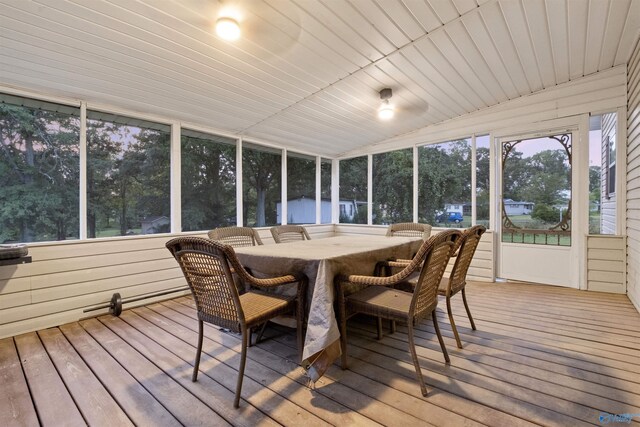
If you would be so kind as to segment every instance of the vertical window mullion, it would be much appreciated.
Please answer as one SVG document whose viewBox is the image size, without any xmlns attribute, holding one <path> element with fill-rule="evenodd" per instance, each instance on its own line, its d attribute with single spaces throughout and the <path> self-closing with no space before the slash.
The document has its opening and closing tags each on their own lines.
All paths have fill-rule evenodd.
<svg viewBox="0 0 640 427">
<path fill-rule="evenodd" d="M 286 225 L 288 220 L 288 195 L 287 166 L 288 162 L 287 155 L 287 149 L 282 149 L 281 156 L 282 159 L 281 164 L 281 222 L 282 225 Z"/>
<path fill-rule="evenodd" d="M 373 214 L 372 210 L 373 204 L 373 187 L 372 189 L 373 183 L 373 157 L 370 153 L 367 157 L 367 224 L 371 226 L 373 222 L 372 220 Z"/>
<path fill-rule="evenodd" d="M 82 240 L 87 239 L 87 114 L 86 102 L 81 102 L 80 107 L 80 123 L 79 156 L 79 231 L 79 238 Z"/>
<path fill-rule="evenodd" d="M 171 202 L 170 208 L 171 216 L 171 233 L 178 233 L 182 231 L 181 202 L 181 128 L 179 123 L 171 123 L 171 141 L 170 164 L 170 192 Z"/>
<path fill-rule="evenodd" d="M 244 226 L 243 221 L 243 176 L 243 142 L 242 138 L 238 138 L 236 148 L 236 207 L 237 226 Z"/>
<path fill-rule="evenodd" d="M 413 222 L 419 222 L 419 208 L 418 204 L 419 192 L 419 177 L 418 172 L 419 167 L 418 148 L 416 144 L 413 147 L 413 208 Z"/>
<path fill-rule="evenodd" d="M 316 212 L 316 219 L 315 224 L 321 224 L 322 222 L 321 216 L 322 212 L 321 208 L 322 206 L 321 178 L 322 166 L 322 160 L 321 156 L 316 156 L 315 185 L 315 192 L 316 202 L 315 206 Z"/>
<path fill-rule="evenodd" d="M 339 161 L 335 160 L 332 160 L 332 173 L 331 200 L 332 212 L 331 219 L 332 224 L 339 224 L 339 200 L 340 196 L 339 194 L 340 178 Z"/>
<path fill-rule="evenodd" d="M 473 133 L 471 143 L 471 225 L 476 225 L 477 217 L 477 209 L 476 205 L 477 201 L 477 188 L 476 190 L 477 182 L 477 164 L 476 135 Z"/>
</svg>

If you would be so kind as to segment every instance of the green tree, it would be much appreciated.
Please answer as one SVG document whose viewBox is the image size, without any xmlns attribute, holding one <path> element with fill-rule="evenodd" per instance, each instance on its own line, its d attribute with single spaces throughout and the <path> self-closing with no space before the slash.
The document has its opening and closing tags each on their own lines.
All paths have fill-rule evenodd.
<svg viewBox="0 0 640 427">
<path fill-rule="evenodd" d="M 303 197 L 315 199 L 315 178 L 316 170 L 315 159 L 310 159 L 294 156 L 288 156 L 287 163 L 287 187 L 288 197 L 291 198 Z"/>
<path fill-rule="evenodd" d="M 113 198 L 115 191 L 114 180 L 112 174 L 113 166 L 121 149 L 121 144 L 110 137 L 117 129 L 115 125 L 96 120 L 87 120 L 87 219 L 88 237 L 93 238 L 97 237 L 98 230 L 111 228 L 111 219 L 115 217 L 117 207 Z"/>
<path fill-rule="evenodd" d="M 248 147 L 243 149 L 243 191 L 244 211 L 243 215 L 245 224 L 259 227 L 277 224 L 277 203 L 281 198 L 281 155 Z"/>
<path fill-rule="evenodd" d="M 340 171 L 339 184 L 339 196 L 341 201 L 353 201 L 357 210 L 352 218 L 341 212 L 340 217 L 340 222 L 345 223 L 367 224 L 367 212 L 366 205 L 357 205 L 356 201 L 366 202 L 368 193 L 367 176 L 368 161 L 366 156 L 362 156 L 340 161 L 339 167 Z"/>
<path fill-rule="evenodd" d="M 46 104 L 42 109 L 1 103 L 0 111 L 0 241 L 14 241 L 27 242 L 66 239 L 70 237 L 77 238 L 79 230 L 78 204 L 79 172 L 78 146 L 79 142 L 79 120 L 77 114 L 57 112 L 58 106 Z"/>
<path fill-rule="evenodd" d="M 236 148 L 234 144 L 218 143 L 206 138 L 200 138 L 182 135 L 181 167 L 182 177 L 182 228 L 186 231 L 211 229 L 236 224 L 236 171 L 235 158 Z"/>
<path fill-rule="evenodd" d="M 109 228 L 117 227 L 119 235 L 126 235 L 130 229 L 139 228 L 142 220 L 147 217 L 160 216 L 170 217 L 170 167 L 169 132 L 136 127 L 120 123 L 98 120 L 88 120 L 88 231 L 89 237 L 98 237 Z M 168 231 L 165 229 L 154 232 Z"/>
<path fill-rule="evenodd" d="M 327 199 L 331 198 L 332 171 L 332 163 L 326 159 L 323 159 L 321 163 L 321 198 Z"/>
<path fill-rule="evenodd" d="M 502 176 L 503 198 L 519 201 L 528 199 L 524 192 L 524 188 L 530 185 L 532 176 L 527 160 L 523 158 L 523 153 L 518 151 L 514 150 L 509 155 L 503 162 Z"/>
<path fill-rule="evenodd" d="M 131 155 L 122 157 L 132 163 L 127 168 L 132 174 L 129 178 L 131 183 L 133 199 L 129 199 L 130 206 L 134 206 L 135 216 L 132 216 L 134 223 L 138 224 L 142 218 L 161 216 L 170 217 L 170 133 L 149 129 L 143 129 L 136 137 L 137 143 L 131 147 Z M 170 231 L 166 227 L 163 231 Z"/>
<path fill-rule="evenodd" d="M 373 189 L 373 224 L 387 224 L 412 221 L 413 215 L 413 151 L 411 148 L 373 155 L 373 175 L 372 179 Z"/>
<path fill-rule="evenodd" d="M 488 221 L 490 216 L 490 149 L 485 147 L 478 147 L 476 150 L 476 215 L 478 220 Z"/>
<path fill-rule="evenodd" d="M 589 182 L 590 202 L 595 202 L 599 203 L 601 199 L 601 191 L 602 175 L 601 166 L 589 166 Z"/>
<path fill-rule="evenodd" d="M 446 143 L 424 146 L 419 148 L 419 177 L 419 221 L 434 224 L 436 213 L 444 210 L 446 203 L 462 203 L 471 202 L 471 148 L 467 140 L 460 140 Z"/>
<path fill-rule="evenodd" d="M 560 211 L 553 207 L 543 203 L 535 204 L 531 214 L 531 218 L 539 220 L 543 222 L 554 224 L 558 222 L 560 218 Z"/>
<path fill-rule="evenodd" d="M 543 204 L 551 206 L 564 202 L 564 195 L 571 187 L 570 169 L 566 163 L 567 159 L 565 150 L 545 150 L 528 157 L 525 169 L 525 173 L 528 177 L 527 183 L 523 187 L 521 191 L 531 201 L 537 204 Z"/>
</svg>

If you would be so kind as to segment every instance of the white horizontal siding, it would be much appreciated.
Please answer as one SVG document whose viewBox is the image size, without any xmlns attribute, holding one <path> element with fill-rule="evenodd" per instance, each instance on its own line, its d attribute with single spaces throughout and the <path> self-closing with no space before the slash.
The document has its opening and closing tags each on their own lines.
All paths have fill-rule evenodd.
<svg viewBox="0 0 640 427">
<path fill-rule="evenodd" d="M 32 245 L 30 251 L 33 263 L 0 267 L 0 338 L 48 327 L 98 314 L 107 313 L 107 309 L 84 314 L 83 309 L 109 302 L 113 293 L 119 292 L 123 299 L 187 286 L 182 273 L 165 246 L 171 235 L 131 237 Z M 334 236 L 333 225 L 307 225 L 312 239 Z M 125 305 L 126 308 L 181 295 L 177 293 Z M 262 228 L 258 231 L 266 244 L 274 244 L 268 228 Z M 206 237 L 206 235 L 196 233 L 192 235 Z"/>
<path fill-rule="evenodd" d="M 627 109 L 628 113 L 627 122 L 627 216 L 626 226 L 627 242 L 627 294 L 636 307 L 640 312 L 640 42 L 637 42 L 632 56 L 628 65 L 628 102 Z"/>
<path fill-rule="evenodd" d="M 86 317 L 82 309 L 108 302 L 114 292 L 120 293 L 123 298 L 131 297 L 186 286 L 181 272 L 164 245 L 170 236 L 165 235 L 152 237 L 116 239 L 31 245 L 30 253 L 34 261 L 30 264 L 0 267 L 0 337 L 43 328 Z M 105 313 L 106 309 L 91 314 Z"/>
<path fill-rule="evenodd" d="M 622 293 L 626 293 L 625 260 L 626 244 L 624 236 L 603 236 L 591 235 L 587 237 L 587 289 L 591 291 Z"/>
</svg>

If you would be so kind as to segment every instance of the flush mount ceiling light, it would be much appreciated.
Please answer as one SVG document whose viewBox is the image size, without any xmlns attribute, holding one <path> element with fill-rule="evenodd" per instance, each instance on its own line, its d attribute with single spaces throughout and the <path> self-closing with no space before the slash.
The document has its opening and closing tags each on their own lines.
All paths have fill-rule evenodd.
<svg viewBox="0 0 640 427">
<path fill-rule="evenodd" d="M 390 99 L 392 95 L 392 89 L 388 88 L 384 88 L 379 92 L 380 98 L 383 101 L 381 105 L 378 110 L 378 118 L 382 120 L 388 120 L 394 117 L 394 106 L 390 103 Z"/>
<path fill-rule="evenodd" d="M 231 18 L 227 17 L 220 17 L 216 22 L 216 34 L 223 39 L 229 41 L 233 41 L 237 40 L 240 36 L 241 32 L 240 27 L 237 21 Z"/>
</svg>

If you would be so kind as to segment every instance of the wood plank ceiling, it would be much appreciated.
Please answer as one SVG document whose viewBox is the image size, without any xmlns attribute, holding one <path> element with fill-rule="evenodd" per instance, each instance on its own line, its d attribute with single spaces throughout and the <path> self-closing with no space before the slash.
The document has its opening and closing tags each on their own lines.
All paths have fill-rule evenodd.
<svg viewBox="0 0 640 427">
<path fill-rule="evenodd" d="M 332 157 L 471 112 L 628 62 L 640 32 L 640 0 L 264 0 L 225 2 L 201 0 L 0 0 L 0 84 L 72 97 L 205 125 L 238 135 L 279 144 L 298 151 Z M 212 32 L 213 21 L 230 6 L 237 11 L 244 35 L 233 44 L 220 39 Z M 378 90 L 391 87 L 397 116 L 389 122 L 381 122 L 375 115 L 380 102 Z"/>
</svg>

